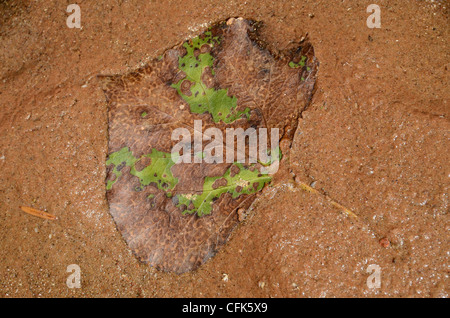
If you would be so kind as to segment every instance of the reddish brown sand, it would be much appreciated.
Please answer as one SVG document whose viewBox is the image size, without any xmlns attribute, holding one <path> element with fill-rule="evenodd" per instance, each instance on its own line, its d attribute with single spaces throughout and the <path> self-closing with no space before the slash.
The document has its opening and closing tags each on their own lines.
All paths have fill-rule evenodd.
<svg viewBox="0 0 450 318">
<path fill-rule="evenodd" d="M 380 297 L 448 297 L 449 235 L 449 83 L 449 5 L 447 1 L 380 1 L 382 29 L 368 29 L 366 7 L 374 1 L 191 1 L 85 1 L 81 2 L 82 29 L 69 29 L 66 25 L 68 1 L 0 1 L 0 297 L 90 297 L 94 296 L 169 297 L 332 297 L 357 296 Z M 308 33 L 320 63 L 317 92 L 299 124 L 289 163 L 296 180 L 307 182 L 359 215 L 355 222 L 334 208 L 324 199 L 301 190 L 296 182 L 287 179 L 267 188 L 254 204 L 247 219 L 236 229 L 225 247 L 197 271 L 181 275 L 160 272 L 138 262 L 128 249 L 108 212 L 104 186 L 107 127 L 105 98 L 95 79 L 95 75 L 126 72 L 183 40 L 199 33 L 212 22 L 239 16 L 265 21 L 262 34 L 278 48 L 285 48 Z M 69 264 L 78 264 L 81 269 L 81 289 L 69 289 L 66 284 Z M 371 263 L 381 267 L 381 289 L 369 289 L 367 268 Z M 18 208 L 24 204 L 57 215 L 57 220 L 46 220 L 26 214 Z"/>
</svg>

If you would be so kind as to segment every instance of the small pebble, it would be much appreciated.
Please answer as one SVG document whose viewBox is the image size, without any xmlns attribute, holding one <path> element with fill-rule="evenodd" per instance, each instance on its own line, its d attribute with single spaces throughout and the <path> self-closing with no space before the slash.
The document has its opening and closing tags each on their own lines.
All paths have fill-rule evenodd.
<svg viewBox="0 0 450 318">
<path fill-rule="evenodd" d="M 222 276 L 222 280 L 225 282 L 228 282 L 229 279 L 228 274 L 224 273 Z"/>
<path fill-rule="evenodd" d="M 390 241 L 386 238 L 381 238 L 379 242 L 382 247 L 387 248 L 390 246 Z"/>
</svg>

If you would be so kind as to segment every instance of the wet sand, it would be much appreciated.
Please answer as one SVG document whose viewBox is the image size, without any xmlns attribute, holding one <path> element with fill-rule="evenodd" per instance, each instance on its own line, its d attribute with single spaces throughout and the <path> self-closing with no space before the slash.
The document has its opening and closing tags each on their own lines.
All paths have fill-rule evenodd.
<svg viewBox="0 0 450 318">
<path fill-rule="evenodd" d="M 188 1 L 105 1 L 101 4 L 86 2 L 80 4 L 82 29 L 69 29 L 66 25 L 66 5 L 56 1 L 4 1 L 0 3 L 0 248 L 0 297 L 448 297 L 449 164 L 449 18 L 447 1 L 385 1 L 381 4 L 381 29 L 368 29 L 366 6 L 359 1 Z M 196 35 L 214 22 L 238 16 L 264 21 L 262 33 L 277 49 L 290 47 L 308 33 L 320 64 L 316 93 L 299 123 L 290 156 L 285 161 L 291 172 L 263 191 L 250 210 L 246 220 L 236 228 L 225 247 L 197 271 L 180 275 L 161 272 L 138 262 L 127 247 L 109 214 L 105 194 L 105 163 L 107 148 L 106 102 L 95 75 L 126 73 L 185 39 Z M 301 180 L 358 214 L 358 220 L 350 219 L 323 197 L 303 191 L 298 185 Z M 66 284 L 69 264 L 78 264 L 81 270 L 81 288 L 69 289 Z M 381 288 L 368 288 L 368 265 L 377 264 L 381 270 Z M 58 220 L 46 220 L 23 213 L 18 206 L 30 206 L 54 214 Z"/>
</svg>

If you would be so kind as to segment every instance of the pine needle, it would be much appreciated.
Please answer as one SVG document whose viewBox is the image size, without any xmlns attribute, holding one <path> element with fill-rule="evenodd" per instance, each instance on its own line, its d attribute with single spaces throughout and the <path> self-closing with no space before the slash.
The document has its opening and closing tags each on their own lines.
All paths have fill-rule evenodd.
<svg viewBox="0 0 450 318">
<path fill-rule="evenodd" d="M 46 212 L 29 207 L 24 206 L 20 206 L 21 209 L 25 212 L 31 215 L 46 219 L 53 220 L 57 219 L 55 218 L 57 217 L 53 215 Z"/>
<path fill-rule="evenodd" d="M 328 195 L 323 194 L 305 183 L 301 182 L 297 182 L 298 185 L 304 190 L 310 193 L 320 195 L 326 198 L 330 203 L 332 205 L 340 210 L 349 216 L 357 219 L 357 215 L 349 209 L 343 206 L 327 196 Z"/>
</svg>

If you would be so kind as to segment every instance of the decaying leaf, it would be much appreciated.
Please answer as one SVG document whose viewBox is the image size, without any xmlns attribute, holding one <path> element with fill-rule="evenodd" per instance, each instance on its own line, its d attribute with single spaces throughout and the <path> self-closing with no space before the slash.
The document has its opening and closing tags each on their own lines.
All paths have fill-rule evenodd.
<svg viewBox="0 0 450 318">
<path fill-rule="evenodd" d="M 266 48 L 253 22 L 238 18 L 217 24 L 198 36 L 170 49 L 138 70 L 124 75 L 101 76 L 108 105 L 109 133 L 106 188 L 110 212 L 130 248 L 140 260 L 165 271 L 184 272 L 195 269 L 216 253 L 239 221 L 237 210 L 248 208 L 257 195 L 271 180 L 271 175 L 262 171 L 267 162 L 189 163 L 175 163 L 170 151 L 180 140 L 172 140 L 172 134 L 176 128 L 185 128 L 193 137 L 198 130 L 193 120 L 201 120 L 201 130 L 204 134 L 208 128 L 217 128 L 225 136 L 227 128 L 269 128 L 279 128 L 279 138 L 292 140 L 300 113 L 306 106 L 312 95 L 318 65 L 311 45 L 306 43 L 293 50 L 273 53 Z M 193 156 L 203 157 L 203 152 L 194 150 Z"/>
</svg>

